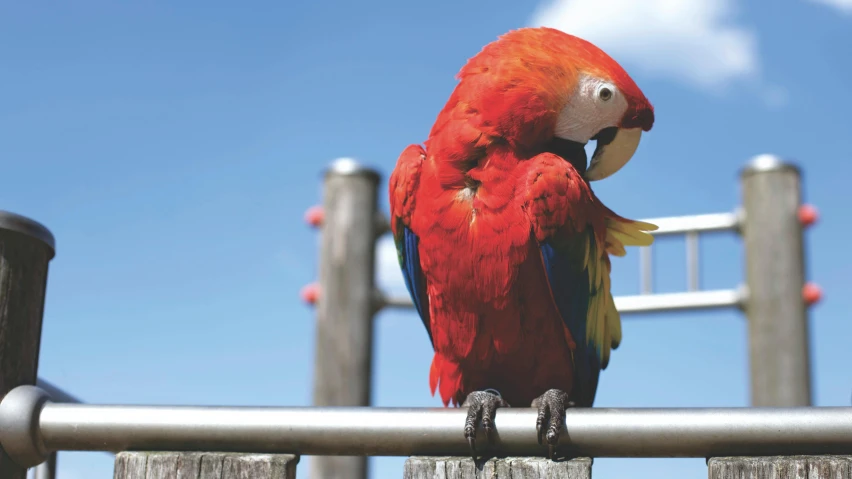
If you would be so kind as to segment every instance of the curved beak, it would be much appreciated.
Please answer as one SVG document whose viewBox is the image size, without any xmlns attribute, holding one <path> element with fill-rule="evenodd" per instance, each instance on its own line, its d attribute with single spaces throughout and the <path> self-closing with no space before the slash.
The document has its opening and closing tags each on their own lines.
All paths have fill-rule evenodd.
<svg viewBox="0 0 852 479">
<path fill-rule="evenodd" d="M 584 177 L 589 181 L 601 180 L 610 176 L 620 170 L 632 157 L 639 145 L 643 128 L 621 128 L 611 127 L 603 130 L 594 137 L 597 144 L 590 163 Z"/>
</svg>

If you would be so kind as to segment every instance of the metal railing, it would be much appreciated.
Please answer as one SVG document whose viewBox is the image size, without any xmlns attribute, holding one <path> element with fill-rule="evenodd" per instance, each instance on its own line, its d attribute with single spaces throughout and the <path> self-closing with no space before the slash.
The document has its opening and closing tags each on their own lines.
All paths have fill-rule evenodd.
<svg viewBox="0 0 852 479">
<path fill-rule="evenodd" d="M 742 211 L 731 213 L 722 213 L 645 219 L 644 221 L 658 226 L 657 230 L 650 233 L 656 237 L 679 235 L 685 235 L 686 251 L 686 261 L 687 291 L 698 291 L 700 287 L 700 266 L 699 239 L 701 234 L 724 232 L 740 232 L 744 217 Z M 653 294 L 653 287 L 652 246 L 640 248 L 640 290 L 643 295 Z M 741 303 L 731 303 L 723 306 L 741 306 Z M 702 309 L 706 306 L 697 306 L 692 309 Z M 700 298 L 696 298 L 696 303 L 701 304 Z M 664 309 L 651 311 L 666 311 Z"/>
<path fill-rule="evenodd" d="M 20 465 L 36 465 L 52 450 L 116 451 L 127 450 L 172 451 L 206 451 L 332 455 L 400 456 L 427 455 L 467 456 L 471 448 L 461 433 L 467 411 L 457 408 L 223 407 L 90 405 L 52 403 L 44 392 L 34 386 L 22 386 L 11 391 L 0 403 L 0 442 L 9 455 Z M 852 407 L 814 408 L 614 409 L 592 408 L 569 409 L 558 450 L 589 457 L 689 457 L 704 458 L 716 456 L 848 454 L 852 449 Z M 507 408 L 497 411 L 495 426 L 499 434 L 489 446 L 480 427 L 478 448 L 507 455 L 544 456 L 547 447 L 538 444 L 535 427 L 537 411 L 530 408 Z"/>
</svg>

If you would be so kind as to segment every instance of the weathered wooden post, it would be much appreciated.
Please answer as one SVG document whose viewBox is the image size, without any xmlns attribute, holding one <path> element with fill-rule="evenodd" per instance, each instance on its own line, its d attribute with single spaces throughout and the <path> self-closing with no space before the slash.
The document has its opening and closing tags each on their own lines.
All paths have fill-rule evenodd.
<svg viewBox="0 0 852 479">
<path fill-rule="evenodd" d="M 16 387 L 22 385 L 32 385 L 36 384 L 48 265 L 55 253 L 55 239 L 48 229 L 33 220 L 8 212 L 0 211 L 0 398 Z M 27 471 L 13 462 L 4 451 L 0 448 L 0 479 L 25 479 Z"/>
<path fill-rule="evenodd" d="M 204 479 L 295 479 L 299 456 L 286 454 L 254 454 L 199 452 L 120 452 L 116 457 L 114 472 L 114 479 L 164 479 L 181 478 Z"/>
<path fill-rule="evenodd" d="M 724 457 L 712 458 L 708 460 L 708 479 L 769 479 L 812 478 L 852 479 L 852 456 L 778 456 L 756 457 Z"/>
<path fill-rule="evenodd" d="M 500 479 L 591 479 L 592 460 L 588 458 L 580 458 L 556 461 L 541 457 L 509 457 L 497 459 L 492 458 L 481 464 L 481 468 L 469 457 L 411 457 L 405 463 L 403 479 L 473 479 L 477 478 Z"/>
<path fill-rule="evenodd" d="M 376 171 L 364 167 L 349 159 L 341 159 L 332 164 L 325 176 L 323 208 L 325 215 L 321 231 L 320 259 L 313 404 L 317 406 L 370 406 L 371 400 L 373 319 L 377 304 L 374 292 L 375 247 L 378 231 L 378 212 L 377 194 L 380 176 Z M 328 456 L 311 458 L 311 477 L 327 479 L 365 479 L 367 475 L 367 457 Z"/>
<path fill-rule="evenodd" d="M 741 173 L 742 192 L 745 216 L 743 228 L 746 262 L 746 277 L 749 295 L 745 309 L 749 324 L 751 383 L 751 402 L 753 406 L 767 406 L 782 407 L 811 405 L 811 389 L 808 320 L 807 308 L 802 294 L 805 283 L 803 229 L 797 215 L 801 202 L 800 170 L 772 155 L 762 155 L 755 158 Z"/>
</svg>

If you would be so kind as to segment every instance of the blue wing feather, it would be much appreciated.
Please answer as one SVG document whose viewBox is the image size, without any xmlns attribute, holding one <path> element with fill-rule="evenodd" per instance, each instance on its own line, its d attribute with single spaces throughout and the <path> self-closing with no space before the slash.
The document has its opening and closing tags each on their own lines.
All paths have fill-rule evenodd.
<svg viewBox="0 0 852 479">
<path fill-rule="evenodd" d="M 402 226 L 402 238 L 398 238 L 395 242 L 399 256 L 400 263 L 405 283 L 414 304 L 414 306 L 427 330 L 431 343 L 432 337 L 430 326 L 428 299 L 426 292 L 425 278 L 421 267 L 418 246 L 419 239 L 407 226 Z"/>
<path fill-rule="evenodd" d="M 571 396 L 576 405 L 589 407 L 593 405 L 601 369 L 601 360 L 595 347 L 586 340 L 590 293 L 590 280 L 588 270 L 583 267 L 584 249 L 585 241 L 563 246 L 555 246 L 551 241 L 540 244 L 541 252 L 551 291 L 560 315 L 571 333 L 577 346 L 574 355 L 574 384 Z M 567 247 L 576 245 L 581 247 Z"/>
</svg>

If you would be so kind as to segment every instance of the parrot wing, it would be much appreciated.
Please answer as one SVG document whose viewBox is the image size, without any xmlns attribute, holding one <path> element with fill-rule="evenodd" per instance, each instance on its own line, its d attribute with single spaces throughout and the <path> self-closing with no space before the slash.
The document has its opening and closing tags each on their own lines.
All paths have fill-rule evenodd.
<svg viewBox="0 0 852 479">
<path fill-rule="evenodd" d="M 541 253 L 553 299 L 563 321 L 570 332 L 577 346 L 574 352 L 574 384 L 571 396 L 577 406 L 591 407 L 595 397 L 600 371 L 607 366 L 611 350 L 617 348 L 621 340 L 621 322 L 611 294 L 609 253 L 620 257 L 626 254 L 625 246 L 649 246 L 654 238 L 645 231 L 655 231 L 656 225 L 621 218 L 603 205 L 594 195 L 586 182 L 570 164 L 559 157 L 547 153 L 535 158 L 528 180 L 525 204 Z"/>
<path fill-rule="evenodd" d="M 430 326 L 429 307 L 425 277 L 421 267 L 418 246 L 418 238 L 411 229 L 410 224 L 411 215 L 415 206 L 415 199 L 420 177 L 422 163 L 426 156 L 425 151 L 420 145 L 410 145 L 401 153 L 396 166 L 389 179 L 390 217 L 391 228 L 404 280 L 415 307 L 427 331 L 432 343 L 432 334 Z"/>
</svg>

